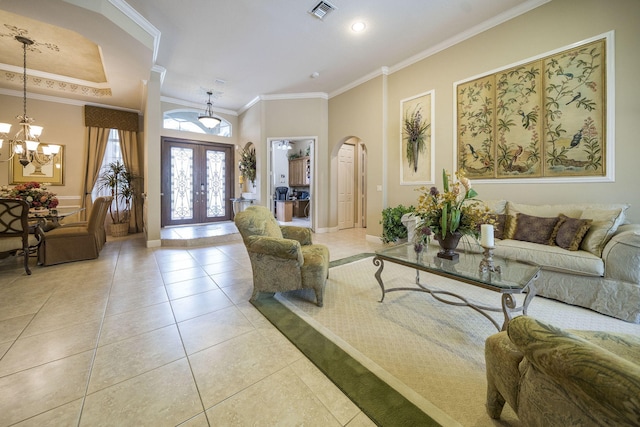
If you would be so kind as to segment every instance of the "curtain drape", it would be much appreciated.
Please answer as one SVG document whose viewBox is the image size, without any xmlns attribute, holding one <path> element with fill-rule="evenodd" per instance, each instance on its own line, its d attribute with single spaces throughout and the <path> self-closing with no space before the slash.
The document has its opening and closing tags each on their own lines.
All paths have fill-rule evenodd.
<svg viewBox="0 0 640 427">
<path fill-rule="evenodd" d="M 91 211 L 92 203 L 91 193 L 94 186 L 100 175 L 100 170 L 107 145 L 110 129 L 95 127 L 87 127 L 87 145 L 85 150 L 86 160 L 85 179 L 83 193 L 82 207 L 85 208 L 84 213 L 85 219 L 87 216 L 87 212 Z"/>
<path fill-rule="evenodd" d="M 129 231 L 137 233 L 143 230 L 143 220 L 142 216 L 143 202 L 141 195 L 144 186 L 142 174 L 143 166 L 141 161 L 142 157 L 138 140 L 137 132 L 122 130 L 118 130 L 118 132 L 123 160 L 126 169 L 136 177 L 134 184 L 135 194 L 132 203 L 129 224 Z"/>
<path fill-rule="evenodd" d="M 142 176 L 143 167 L 142 163 L 143 157 L 140 145 L 138 141 L 139 121 L 140 117 L 137 113 L 86 105 L 84 109 L 85 115 L 85 125 L 88 130 L 86 157 L 86 169 L 83 207 L 89 208 L 91 204 L 91 193 L 94 185 L 99 177 L 100 169 L 106 149 L 109 134 L 111 129 L 118 129 L 121 150 L 125 167 L 128 171 L 139 177 L 136 183 L 136 191 L 131 208 L 129 231 L 138 232 L 143 230 L 143 201 L 141 195 L 143 187 Z"/>
</svg>

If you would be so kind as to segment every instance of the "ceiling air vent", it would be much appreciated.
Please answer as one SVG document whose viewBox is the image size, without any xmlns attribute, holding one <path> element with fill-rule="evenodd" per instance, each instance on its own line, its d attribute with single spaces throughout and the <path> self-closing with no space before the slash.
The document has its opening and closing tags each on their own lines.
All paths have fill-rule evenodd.
<svg viewBox="0 0 640 427">
<path fill-rule="evenodd" d="M 309 11 L 309 13 L 322 20 L 330 11 L 337 9 L 333 5 L 325 1 L 321 1 Z"/>
</svg>

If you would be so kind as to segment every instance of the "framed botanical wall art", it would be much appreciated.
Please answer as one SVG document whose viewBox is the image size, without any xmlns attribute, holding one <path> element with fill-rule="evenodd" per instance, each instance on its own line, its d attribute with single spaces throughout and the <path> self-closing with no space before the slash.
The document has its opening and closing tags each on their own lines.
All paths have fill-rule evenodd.
<svg viewBox="0 0 640 427">
<path fill-rule="evenodd" d="M 401 132 L 400 157 L 401 161 L 400 174 L 400 185 L 422 185 L 434 183 L 434 141 L 432 136 L 434 108 L 434 91 L 429 91 L 400 101 L 400 115 Z"/>
<path fill-rule="evenodd" d="M 607 63 L 607 52 L 612 51 L 612 34 L 609 33 L 510 67 L 455 84 L 456 108 L 456 142 L 457 168 L 465 171 L 467 177 L 475 179 L 510 179 L 543 178 L 553 182 L 579 180 L 608 181 L 613 180 L 613 139 L 607 122 L 612 120 L 612 111 L 607 108 L 607 86 L 611 64 Z"/>
<path fill-rule="evenodd" d="M 39 161 L 37 159 L 44 160 L 42 148 L 48 144 L 39 144 L 38 149 L 38 154 L 32 162 L 23 167 L 20 161 L 19 155 L 14 156 L 11 162 L 9 162 L 10 168 L 10 180 L 11 184 L 16 184 L 30 182 L 46 183 L 50 185 L 64 185 L 64 160 L 65 146 L 60 144 L 60 149 L 51 162 Z"/>
</svg>

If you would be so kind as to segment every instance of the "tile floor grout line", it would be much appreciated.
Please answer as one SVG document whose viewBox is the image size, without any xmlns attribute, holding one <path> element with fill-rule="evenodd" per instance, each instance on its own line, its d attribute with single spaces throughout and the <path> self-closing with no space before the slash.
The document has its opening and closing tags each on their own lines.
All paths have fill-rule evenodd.
<svg viewBox="0 0 640 427">
<path fill-rule="evenodd" d="M 174 324 L 179 336 L 182 347 L 192 380 L 197 392 L 201 407 L 208 426 L 212 426 L 207 413 L 201 391 L 195 376 L 190 358 L 184 340 L 175 311 L 170 298 L 169 293 L 167 290 L 167 285 L 161 275 L 161 278 L 163 285 L 169 304 L 174 321 Z M 157 259 L 154 252 L 154 258 L 157 264 Z M 198 265 L 200 267 L 199 261 L 194 258 Z M 196 414 L 194 417 L 198 416 L 200 414 Z M 192 319 L 184 319 L 188 321 Z M 193 258 L 192 254 L 189 255 Z"/>
<path fill-rule="evenodd" d="M 84 413 L 85 405 L 96 359 L 103 328 L 112 292 L 119 260 L 122 255 L 123 240 L 118 241 L 119 246 L 118 249 L 117 256 L 111 275 L 111 279 L 109 289 L 103 311 L 93 353 L 90 363 L 86 382 L 83 395 L 81 401 L 78 417 L 77 427 L 80 427 Z"/>
</svg>

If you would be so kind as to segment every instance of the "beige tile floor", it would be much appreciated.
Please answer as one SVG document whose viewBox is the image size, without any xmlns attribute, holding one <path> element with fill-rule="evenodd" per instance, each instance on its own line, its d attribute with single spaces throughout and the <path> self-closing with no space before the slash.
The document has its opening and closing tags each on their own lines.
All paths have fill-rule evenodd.
<svg viewBox="0 0 640 427">
<path fill-rule="evenodd" d="M 271 425 L 346 426 L 372 426 L 372 422 L 248 302 L 252 287 L 251 271 L 244 247 L 238 240 L 201 247 L 178 248 L 174 247 L 146 248 L 141 234 L 109 240 L 98 259 L 49 267 L 32 266 L 33 274 L 27 277 L 19 260 L 12 257 L 0 261 L 0 426 L 172 426 Z M 315 242 L 328 244 L 333 259 L 376 250 L 381 244 L 366 241 L 366 229 L 351 229 L 338 232 L 314 235 Z M 194 228 L 187 233 L 199 234 Z"/>
</svg>

